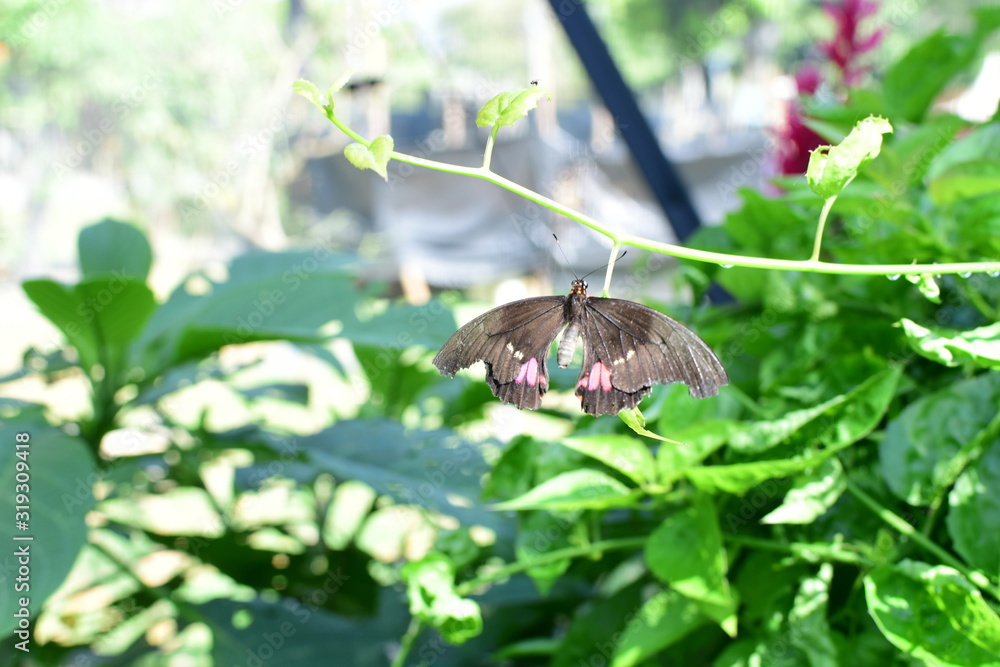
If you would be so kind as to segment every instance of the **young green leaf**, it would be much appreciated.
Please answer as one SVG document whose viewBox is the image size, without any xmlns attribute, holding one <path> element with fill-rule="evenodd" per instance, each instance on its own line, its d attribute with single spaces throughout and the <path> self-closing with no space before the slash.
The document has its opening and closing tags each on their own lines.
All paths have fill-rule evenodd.
<svg viewBox="0 0 1000 667">
<path fill-rule="evenodd" d="M 1000 322 L 963 332 L 943 328 L 928 329 L 904 317 L 900 322 L 908 340 L 913 349 L 923 356 L 949 367 L 962 366 L 978 366 L 986 368 L 1000 368 Z"/>
<path fill-rule="evenodd" d="M 619 418 L 637 434 L 656 439 L 676 445 L 684 445 L 685 443 L 676 441 L 654 433 L 645 428 L 646 421 L 644 416 L 638 407 L 635 408 L 622 410 L 618 414 Z"/>
<path fill-rule="evenodd" d="M 537 107 L 539 101 L 543 99 L 551 99 L 551 93 L 544 88 L 532 87 L 525 89 L 516 89 L 499 93 L 488 101 L 477 114 L 476 123 L 479 127 L 499 127 L 511 126 L 518 120 L 526 116 L 529 111 Z"/>
<path fill-rule="evenodd" d="M 334 95 L 344 87 L 353 75 L 354 71 L 352 70 L 345 73 L 332 84 L 328 89 L 326 94 L 328 99 L 327 100 L 330 110 L 332 110 L 334 106 L 333 99 Z"/>
<path fill-rule="evenodd" d="M 354 73 L 353 71 L 349 71 L 336 80 L 328 89 L 325 95 L 322 95 L 315 84 L 310 81 L 303 79 L 299 79 L 293 82 L 292 87 L 294 91 L 307 99 L 319 108 L 325 110 L 332 112 L 334 108 L 334 95 L 342 89 L 346 84 Z"/>
<path fill-rule="evenodd" d="M 807 178 L 810 186 L 815 193 L 824 199 L 835 197 L 854 179 L 862 168 L 879 154 L 881 147 L 883 134 L 892 132 L 892 128 L 888 121 L 883 118 L 872 116 L 858 122 L 848 136 L 838 146 L 821 146 L 812 152 L 807 170 Z"/>
<path fill-rule="evenodd" d="M 383 179 L 388 180 L 387 171 L 387 165 L 394 147 L 394 143 L 392 137 L 388 135 L 382 135 L 372 140 L 369 146 L 358 143 L 352 143 L 346 147 L 344 153 L 346 158 L 356 167 L 360 169 L 371 169 L 380 175 Z"/>
<path fill-rule="evenodd" d="M 304 97 L 320 109 L 324 107 L 318 88 L 310 81 L 303 79 L 298 79 L 292 83 L 293 91 Z"/>
</svg>

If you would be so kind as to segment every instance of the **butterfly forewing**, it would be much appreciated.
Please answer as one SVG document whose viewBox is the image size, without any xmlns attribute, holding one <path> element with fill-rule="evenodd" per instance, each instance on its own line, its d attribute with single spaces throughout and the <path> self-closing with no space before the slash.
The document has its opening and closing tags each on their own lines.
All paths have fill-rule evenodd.
<svg viewBox="0 0 1000 667">
<path fill-rule="evenodd" d="M 548 387 L 547 356 L 552 342 L 564 325 L 564 297 L 551 296 L 522 300 L 496 308 L 473 320 L 458 330 L 446 343 L 432 361 L 441 372 L 450 375 L 483 359 L 486 365 L 486 380 L 497 397 L 520 408 L 536 409 Z"/>
</svg>

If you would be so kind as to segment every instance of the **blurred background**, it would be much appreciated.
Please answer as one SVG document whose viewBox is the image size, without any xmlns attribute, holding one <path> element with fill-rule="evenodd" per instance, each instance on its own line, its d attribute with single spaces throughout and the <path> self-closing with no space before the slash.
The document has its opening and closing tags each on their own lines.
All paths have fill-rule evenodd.
<svg viewBox="0 0 1000 667">
<path fill-rule="evenodd" d="M 805 259 L 820 202 L 801 186 L 810 148 L 854 123 L 857 110 L 873 107 L 885 69 L 938 27 L 954 34 L 955 53 L 925 101 L 936 113 L 898 152 L 925 167 L 953 136 L 993 116 L 997 106 L 1000 60 L 970 12 L 996 2 L 710 0 L 338 0 L 4 0 L 0 7 L 0 312 L 0 427 L 34 433 L 33 470 L 47 471 L 33 491 L 46 548 L 34 571 L 35 664 L 173 665 L 252 664 L 245 653 L 306 603 L 314 615 L 273 665 L 311 665 L 340 654 L 353 664 L 385 664 L 400 652 L 409 619 L 400 571 L 432 551 L 446 553 L 466 581 L 533 552 L 531 540 L 557 529 L 546 549 L 568 548 L 602 529 L 594 514 L 501 513 L 483 503 L 516 497 L 538 483 L 596 465 L 560 443 L 568 433 L 624 436 L 620 420 L 579 417 L 575 369 L 555 370 L 543 411 L 522 413 L 493 399 L 479 372 L 441 379 L 429 358 L 461 322 L 498 303 L 535 294 L 566 294 L 570 280 L 608 262 L 607 239 L 482 181 L 391 163 L 387 180 L 349 165 L 342 153 L 349 140 L 291 87 L 301 77 L 322 91 L 350 70 L 355 74 L 335 99 L 337 115 L 368 139 L 389 132 L 403 153 L 461 165 L 481 165 L 487 132 L 475 126 L 476 111 L 495 94 L 536 81 L 553 95 L 526 119 L 500 132 L 491 163 L 496 172 L 619 230 L 682 244 L 701 228 L 702 247 Z M 986 275 L 941 282 L 950 299 L 937 311 L 906 281 L 680 266 L 666 256 L 630 251 L 615 275 L 612 296 L 651 301 L 688 323 L 717 351 L 734 381 L 716 400 L 694 401 L 682 386 L 658 387 L 643 409 L 655 431 L 672 435 L 701 421 L 720 425 L 719 447 L 736 420 L 767 422 L 853 393 L 875 375 L 897 381 L 896 361 L 915 356 L 895 324 L 903 316 L 971 329 L 996 313 Z M 886 168 L 838 202 L 834 261 L 964 260 L 995 256 L 997 209 L 963 209 L 966 191 L 946 189 L 931 214 L 924 183 Z M 617 563 L 607 554 L 579 559 L 565 580 L 568 559 L 492 587 L 482 599 L 492 619 L 483 638 L 448 653 L 430 632 L 412 652 L 437 665 L 497 664 L 489 655 L 516 640 L 543 638 L 566 666 L 594 628 L 566 634 L 567 621 L 609 580 L 641 582 L 639 552 Z M 648 536 L 659 519 L 647 506 L 608 514 L 606 535 Z M 733 308 L 705 309 L 703 295 L 714 278 L 738 299 Z M 877 195 L 900 184 L 905 213 L 872 214 Z M 710 656 L 728 640 L 717 628 L 698 638 L 696 656 Z M 761 550 L 759 587 L 770 596 L 776 557 Z M 970 385 L 986 419 L 995 419 L 994 395 Z M 843 528 L 836 519 L 806 537 L 826 544 Z M 14 629 L 6 593 L 0 601 L 0 637 Z M 827 107 L 826 126 L 807 119 L 805 100 Z M 862 439 L 889 408 L 890 387 L 871 424 L 854 435 Z M 17 566 L 0 554 L 0 585 Z M 922 229 L 912 223 L 912 210 L 934 219 Z M 774 202 L 740 189 L 789 195 Z M 3 645 L 0 664 L 14 664 L 13 648 Z M 939 377 L 917 363 L 916 378 Z M 982 157 L 961 144 L 959 158 Z"/>
<path fill-rule="evenodd" d="M 391 132 L 400 151 L 468 165 L 479 163 L 486 134 L 474 125 L 475 112 L 493 94 L 537 80 L 554 94 L 527 122 L 501 132 L 493 164 L 501 174 L 622 229 L 665 241 L 678 237 L 621 136 L 623 117 L 609 113 L 563 27 L 584 8 L 693 203 L 694 216 L 683 224 L 715 224 L 738 203 L 737 187 L 759 187 L 782 169 L 778 139 L 797 91 L 795 74 L 813 62 L 831 91 L 842 83 L 819 45 L 837 38 L 838 26 L 812 2 L 600 0 L 554 7 L 541 0 L 462 2 L 185 0 L 165 2 L 7 0 L 0 11 L 0 251 L 0 308 L 22 326 L 5 328 L 0 367 L 13 368 L 28 343 L 51 335 L 20 293 L 17 282 L 31 276 L 74 277 L 76 232 L 106 214 L 135 221 L 147 230 L 157 254 L 151 283 L 162 297 L 190 271 L 253 249 L 305 248 L 323 238 L 369 259 L 378 278 L 401 282 L 411 300 L 425 299 L 429 289 L 488 284 L 531 273 L 543 279 L 532 291 L 565 291 L 572 271 L 583 274 L 607 261 L 607 249 L 595 234 L 483 183 L 393 164 L 388 183 L 351 167 L 341 155 L 347 139 L 289 87 L 297 76 L 315 81 L 322 89 L 346 71 L 356 71 L 350 88 L 337 99 L 338 109 L 356 130 L 368 137 Z M 857 62 L 882 61 L 898 54 L 912 36 L 940 25 L 962 27 L 974 0 L 958 0 L 943 8 L 909 0 L 888 0 L 864 21 L 879 38 Z M 571 270 L 553 246 L 551 231 L 559 234 Z M 504 299 L 526 293 L 516 285 Z M 959 110 L 977 114 L 972 102 Z M 590 41 L 584 52 L 604 47 Z"/>
</svg>

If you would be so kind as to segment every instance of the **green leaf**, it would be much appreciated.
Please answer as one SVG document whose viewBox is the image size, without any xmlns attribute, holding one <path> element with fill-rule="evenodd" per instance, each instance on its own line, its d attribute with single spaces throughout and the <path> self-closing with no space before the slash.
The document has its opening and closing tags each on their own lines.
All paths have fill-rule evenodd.
<svg viewBox="0 0 1000 667">
<path fill-rule="evenodd" d="M 561 512 L 538 511 L 518 513 L 518 528 L 515 544 L 515 551 L 518 561 L 529 561 L 547 553 L 572 546 L 571 538 L 578 532 L 579 511 Z M 571 565 L 570 559 L 561 559 L 530 567 L 526 572 L 534 581 L 540 593 L 546 594 Z"/>
<path fill-rule="evenodd" d="M 322 535 L 326 546 L 333 550 L 344 550 L 358 534 L 366 518 L 373 508 L 377 498 L 375 491 L 366 484 L 348 479 L 338 484 L 335 490 L 331 504 L 326 514 Z"/>
<path fill-rule="evenodd" d="M 681 447 L 660 447 L 657 452 L 657 466 L 660 483 L 667 484 L 682 476 L 683 470 L 697 464 L 719 449 L 738 431 L 744 428 L 742 424 L 729 420 L 711 420 L 692 425 L 682 430 L 679 434 L 688 445 Z"/>
<path fill-rule="evenodd" d="M 949 494 L 947 525 L 955 550 L 972 566 L 982 571 L 993 580 L 1000 578 L 1000 449 L 995 441 L 983 454 L 981 458 L 957 479 Z"/>
<path fill-rule="evenodd" d="M 327 105 L 331 111 L 334 108 L 333 97 L 337 93 L 347 84 L 354 74 L 355 70 L 351 70 L 340 76 L 327 90 Z"/>
<path fill-rule="evenodd" d="M 79 302 L 74 290 L 69 287 L 48 279 L 24 281 L 22 288 L 41 313 L 63 333 L 68 343 L 77 351 L 80 366 L 88 371 L 98 363 L 98 343 L 95 330 L 92 324 L 92 319 L 86 319 L 78 310 Z"/>
<path fill-rule="evenodd" d="M 951 143 L 945 144 L 942 149 L 928 165 L 926 177 L 929 184 L 953 171 L 967 165 L 995 164 L 997 155 L 1000 151 L 1000 127 L 993 123 L 978 126 L 975 126 Z"/>
<path fill-rule="evenodd" d="M 894 494 L 912 505 L 923 506 L 932 503 L 953 483 L 964 468 L 990 441 L 997 428 L 997 406 L 1000 402 L 1000 373 L 987 373 L 951 385 L 922 397 L 907 406 L 888 426 L 879 448 L 882 474 Z"/>
<path fill-rule="evenodd" d="M 124 276 L 146 280 L 152 261 L 152 252 L 145 234 L 132 225 L 105 217 L 101 222 L 85 227 L 80 233 L 78 239 L 78 252 L 81 271 L 84 277 L 103 275 L 119 277 Z"/>
<path fill-rule="evenodd" d="M 904 318 L 900 322 L 908 340 L 913 349 L 923 356 L 949 367 L 962 366 L 979 366 L 985 368 L 1000 368 L 1000 323 L 984 326 L 968 331 L 961 332 L 942 328 L 929 329 L 917 324 L 911 320 Z"/>
<path fill-rule="evenodd" d="M 872 376 L 849 391 L 814 407 L 790 412 L 775 420 L 754 422 L 746 428 L 734 433 L 728 445 L 740 453 L 753 454 L 765 451 L 792 439 L 808 443 L 820 440 L 830 447 L 842 448 L 855 442 L 869 433 L 879 422 L 890 404 L 902 372 L 901 367 L 890 367 Z"/>
<path fill-rule="evenodd" d="M 802 458 L 767 460 L 735 464 L 694 467 L 684 470 L 682 474 L 701 490 L 711 493 L 725 492 L 737 495 L 743 495 L 755 486 L 769 479 L 788 476 L 816 466 L 834 453 L 831 449 L 817 454 Z"/>
<path fill-rule="evenodd" d="M 884 564 L 865 577 L 864 582 L 869 611 L 881 631 L 896 647 L 918 659 L 934 664 L 962 666 L 1000 666 L 1000 619 L 982 598 L 981 594 L 956 571 L 945 566 L 933 567 L 921 562 L 905 560 L 896 565 Z"/>
<path fill-rule="evenodd" d="M 534 472 L 534 463 L 540 452 L 540 445 L 531 436 L 519 435 L 512 439 L 502 451 L 499 458 L 493 465 L 485 482 L 482 495 L 483 499 L 509 499 L 527 492 L 530 487 Z"/>
<path fill-rule="evenodd" d="M 401 571 L 402 578 L 407 582 L 407 596 L 413 616 L 438 630 L 444 640 L 455 645 L 461 644 L 479 635 L 482 631 L 483 624 L 479 606 L 474 601 L 459 597 L 454 588 L 455 571 L 452 563 L 439 554 L 430 554 L 422 560 L 406 564 Z"/>
<path fill-rule="evenodd" d="M 812 152 L 807 171 L 807 178 L 810 186 L 815 193 L 824 199 L 829 199 L 838 195 L 857 175 L 862 168 L 879 154 L 882 143 L 882 135 L 893 131 L 888 121 L 883 118 L 873 116 L 858 122 L 848 136 L 838 146 L 820 146 Z"/>
<path fill-rule="evenodd" d="M 943 31 L 938 31 L 916 44 L 886 72 L 882 87 L 889 117 L 899 117 L 912 122 L 920 122 L 935 99 L 953 77 L 969 65 L 977 52 L 980 40 L 964 35 L 945 35 Z"/>
<path fill-rule="evenodd" d="M 436 346 L 454 330 L 454 319 L 449 309 L 437 299 L 422 306 L 385 306 L 387 302 L 365 298 L 354 285 L 355 261 L 335 254 L 327 247 L 319 245 L 309 251 L 273 253 L 252 253 L 240 256 L 230 265 L 228 282 L 213 283 L 198 277 L 179 286 L 155 314 L 136 345 L 143 352 L 146 369 L 160 369 L 192 359 L 199 359 L 226 345 L 269 340 L 288 340 L 300 342 L 323 342 L 337 334 L 356 342 L 401 350 L 415 345 Z"/>
<path fill-rule="evenodd" d="M 630 489 L 617 480 L 602 472 L 588 469 L 583 469 L 563 473 L 545 481 L 517 498 L 494 505 L 493 510 L 545 509 L 549 510 L 570 509 L 604 509 L 615 507 L 631 506 L 643 494 L 639 491 Z"/>
<path fill-rule="evenodd" d="M 344 152 L 346 158 L 356 167 L 363 170 L 370 169 L 374 171 L 384 179 L 388 181 L 387 168 L 394 146 L 393 138 L 388 135 L 382 135 L 372 140 L 369 147 L 359 143 L 353 143 L 347 146 Z"/>
<path fill-rule="evenodd" d="M 891 143 L 883 147 L 883 160 L 892 165 L 896 176 L 909 185 L 922 187 L 929 168 L 940 154 L 951 146 L 955 136 L 961 130 L 969 126 L 970 122 L 952 114 L 943 114 L 928 118 L 922 125 L 907 127 L 903 131 L 896 135 Z M 862 206 L 871 201 L 866 199 Z"/>
<path fill-rule="evenodd" d="M 642 603 L 640 596 L 640 585 L 635 583 L 624 587 L 605 597 L 599 596 L 591 600 L 588 604 L 577 606 L 568 629 L 561 639 L 560 644 L 551 661 L 551 667 L 579 667 L 583 665 L 608 664 L 615 652 L 621 632 L 622 619 L 626 619 L 635 614 Z"/>
<path fill-rule="evenodd" d="M 398 595 L 394 592 L 379 599 L 379 617 L 371 620 L 355 620 L 335 615 L 313 605 L 291 597 L 266 600 L 259 596 L 245 602 L 221 598 L 196 606 L 197 614 L 212 633 L 210 665 L 246 665 L 294 667 L 310 667 L 331 662 L 331 656 L 336 656 L 337 664 L 354 665 L 385 665 L 385 643 L 398 640 L 407 627 L 401 612 L 405 612 L 393 597 Z M 241 623 L 234 623 L 238 619 L 247 619 Z M 339 592 L 341 584 L 334 584 Z M 263 656 L 273 656 L 269 661 Z"/>
<path fill-rule="evenodd" d="M 653 574 L 676 590 L 697 603 L 702 612 L 717 622 L 731 637 L 736 635 L 736 603 L 731 594 L 726 576 L 727 560 L 717 515 L 709 494 L 697 494 L 691 507 L 678 512 L 664 520 L 648 538 L 645 551 L 646 561 Z"/>
<path fill-rule="evenodd" d="M 563 445 L 598 460 L 633 480 L 638 486 L 652 481 L 655 476 L 655 462 L 647 446 L 635 438 L 623 435 L 608 434 L 606 435 L 589 435 L 567 438 L 562 441 Z"/>
<path fill-rule="evenodd" d="M 298 79 L 292 83 L 292 90 L 307 99 L 320 109 L 324 107 L 319 91 L 315 84 L 310 81 L 302 79 Z"/>
<path fill-rule="evenodd" d="M 88 530 L 84 518 L 94 505 L 93 486 L 101 478 L 93 457 L 83 441 L 41 423 L 6 421 L 0 432 L 0 477 L 3 481 L 3 492 L 0 496 L 0 510 L 4 519 L 0 533 L 5 545 L 0 557 L 0 578 L 7 589 L 0 598 L 0 636 L 9 636 L 17 626 L 20 597 L 28 598 L 31 618 L 35 619 L 47 598 L 61 586 L 87 542 Z M 30 590 L 15 591 L 17 571 L 24 564 L 17 555 L 23 547 L 28 549 L 30 576 Z M 28 530 L 17 530 L 15 512 L 26 511 L 15 506 L 29 504 Z M 28 434 L 28 447 L 17 448 L 17 433 Z M 22 492 L 29 497 L 27 504 L 16 496 Z M 16 479 L 19 474 L 28 476 L 26 483 Z M 31 541 L 14 540 L 26 536 L 33 537 Z M 27 490 L 20 488 L 17 484 L 26 484 Z"/>
<path fill-rule="evenodd" d="M 841 664 L 833 639 L 833 635 L 827 617 L 827 611 L 834 567 L 829 563 L 823 563 L 816 576 L 803 579 L 788 616 L 791 642 L 807 656 L 810 667 L 837 667 Z"/>
<path fill-rule="evenodd" d="M 478 127 L 499 127 L 511 126 L 518 120 L 526 116 L 529 111 L 537 107 L 539 101 L 543 99 L 551 99 L 551 93 L 544 88 L 532 87 L 525 89 L 516 89 L 499 93 L 488 101 L 477 114 L 476 123 Z"/>
<path fill-rule="evenodd" d="M 639 609 L 629 616 L 616 647 L 611 667 L 634 667 L 676 642 L 694 630 L 710 621 L 695 602 L 672 590 L 660 590 L 644 601 Z"/>
<path fill-rule="evenodd" d="M 832 457 L 823 461 L 814 469 L 806 474 L 798 476 L 793 480 L 792 488 L 788 491 L 781 505 L 761 519 L 761 523 L 770 524 L 807 524 L 823 514 L 834 504 L 846 488 L 846 478 L 839 460 Z"/>
<path fill-rule="evenodd" d="M 1000 190 L 1000 164 L 992 161 L 966 163 L 953 167 L 928 183 L 928 192 L 933 202 L 939 205 L 945 205 L 985 195 L 992 195 Z"/>
<path fill-rule="evenodd" d="M 155 297 L 145 283 L 125 275 L 111 276 L 102 274 L 84 280 L 73 288 L 48 280 L 27 281 L 23 285 L 23 289 L 39 310 L 63 332 L 67 340 L 78 352 L 81 366 L 88 371 L 98 363 L 110 363 L 120 359 L 124 354 L 124 346 L 137 338 L 157 307 Z"/>
<path fill-rule="evenodd" d="M 98 341 L 104 345 L 124 345 L 138 338 L 157 307 L 155 296 L 144 282 L 121 277 L 96 277 L 85 279 L 76 286 L 75 291 L 79 304 L 76 311 L 95 329 Z"/>
<path fill-rule="evenodd" d="M 669 443 L 677 445 L 685 445 L 683 443 L 670 439 L 652 432 L 645 428 L 646 420 L 639 408 L 621 410 L 618 414 L 619 418 L 637 434 L 656 439 Z"/>
<path fill-rule="evenodd" d="M 395 499 L 398 503 L 418 505 L 456 518 L 466 525 L 480 525 L 497 528 L 503 523 L 501 517 L 478 504 L 481 478 L 488 468 L 477 448 L 447 430 L 429 431 L 407 430 L 397 421 L 386 419 L 360 419 L 339 422 L 321 432 L 299 439 L 297 444 L 313 464 L 310 471 L 325 470 L 339 480 L 354 480 L 364 483 L 379 493 Z"/>
</svg>

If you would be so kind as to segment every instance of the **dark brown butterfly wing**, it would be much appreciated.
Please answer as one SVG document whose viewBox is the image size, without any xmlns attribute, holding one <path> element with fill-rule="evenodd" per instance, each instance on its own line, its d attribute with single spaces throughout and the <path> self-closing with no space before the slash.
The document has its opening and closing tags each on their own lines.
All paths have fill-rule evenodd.
<svg viewBox="0 0 1000 667">
<path fill-rule="evenodd" d="M 445 344 L 432 361 L 442 374 L 452 375 L 480 360 L 486 363 L 486 380 L 495 395 L 504 402 L 513 404 L 520 408 L 537 409 L 548 386 L 546 359 L 552 342 L 564 325 L 564 305 L 567 297 L 549 296 L 522 300 L 503 305 L 476 318 L 459 329 Z"/>
<path fill-rule="evenodd" d="M 615 414 L 621 410 L 635 407 L 654 385 L 681 382 L 688 385 L 690 394 L 698 399 L 716 395 L 720 386 L 728 384 L 729 379 L 721 363 L 708 346 L 688 328 L 655 310 L 634 302 L 615 299 L 592 297 L 587 299 L 582 320 L 582 336 L 584 343 L 583 368 L 579 379 L 576 394 L 581 397 L 583 411 L 593 415 Z"/>
</svg>

